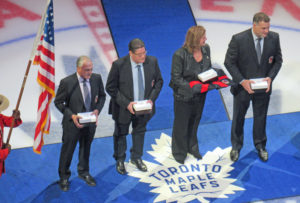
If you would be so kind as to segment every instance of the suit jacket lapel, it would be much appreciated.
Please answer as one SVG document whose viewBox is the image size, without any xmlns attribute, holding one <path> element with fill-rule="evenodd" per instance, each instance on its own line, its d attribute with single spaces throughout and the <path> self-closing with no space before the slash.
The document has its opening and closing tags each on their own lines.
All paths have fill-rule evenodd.
<svg viewBox="0 0 300 203">
<path fill-rule="evenodd" d="M 263 46 L 263 50 L 261 58 L 261 64 L 264 60 L 265 62 L 266 53 L 268 46 L 269 41 L 269 37 L 268 36 L 264 38 Z"/>
<path fill-rule="evenodd" d="M 84 104 L 84 101 L 83 96 L 81 92 L 80 86 L 77 76 L 76 72 L 73 76 L 72 81 L 74 81 L 73 86 L 72 84 L 72 88 L 74 88 L 74 93 L 73 93 L 78 99 L 79 103 Z M 72 89 L 71 91 L 73 91 Z"/>
<path fill-rule="evenodd" d="M 145 95 L 143 96 L 146 96 L 150 89 L 149 83 L 150 84 L 153 82 L 149 80 L 151 80 L 151 77 L 148 76 L 151 76 L 150 70 L 151 72 L 151 66 L 149 64 L 149 60 L 147 56 L 146 59 L 144 63 L 143 64 L 144 75 L 145 85 Z"/>
<path fill-rule="evenodd" d="M 90 82 L 91 92 L 91 103 L 95 102 L 94 101 L 94 97 L 95 98 L 97 93 L 95 88 L 93 88 L 97 86 L 95 85 L 97 85 L 95 79 L 94 80 L 94 76 L 93 73 L 89 81 Z"/>
<path fill-rule="evenodd" d="M 259 65 L 258 62 L 257 54 L 256 51 L 254 41 L 252 34 L 251 28 L 250 30 L 249 28 L 248 35 L 248 43 L 249 49 L 254 61 L 255 61 L 257 65 Z"/>
</svg>

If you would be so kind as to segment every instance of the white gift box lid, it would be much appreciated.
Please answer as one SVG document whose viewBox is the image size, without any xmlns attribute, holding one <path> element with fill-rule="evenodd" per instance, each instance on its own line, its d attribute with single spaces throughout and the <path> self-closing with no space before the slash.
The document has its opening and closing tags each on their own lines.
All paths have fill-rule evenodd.
<svg viewBox="0 0 300 203">
<path fill-rule="evenodd" d="M 217 77 L 217 72 L 213 69 L 209 69 L 211 70 L 208 70 L 199 74 L 198 75 L 198 79 L 203 82 L 205 82 L 213 78 Z"/>
<path fill-rule="evenodd" d="M 262 89 L 266 89 L 268 88 L 268 84 L 267 81 L 262 80 L 265 78 L 256 78 L 254 79 L 250 79 L 250 80 L 255 82 L 256 83 L 251 83 L 251 89 L 253 90 Z"/>
<path fill-rule="evenodd" d="M 133 107 L 135 111 L 139 111 L 150 110 L 152 109 L 152 107 L 151 103 L 148 103 L 147 100 L 143 100 L 141 101 L 136 101 L 138 102 L 134 104 Z"/>
<path fill-rule="evenodd" d="M 96 122 L 96 116 L 97 115 L 93 114 L 93 112 L 85 112 L 81 113 L 76 114 L 81 117 L 83 117 L 79 119 L 79 123 L 83 124 L 84 123 L 89 123 Z"/>
</svg>

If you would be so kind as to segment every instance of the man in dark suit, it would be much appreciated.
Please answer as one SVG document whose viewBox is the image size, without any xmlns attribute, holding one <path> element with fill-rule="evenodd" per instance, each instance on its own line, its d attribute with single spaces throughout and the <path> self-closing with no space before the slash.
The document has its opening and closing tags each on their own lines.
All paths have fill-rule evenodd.
<svg viewBox="0 0 300 203">
<path fill-rule="evenodd" d="M 80 56 L 77 61 L 77 72 L 61 80 L 54 103 L 60 112 L 63 113 L 63 118 L 62 122 L 63 130 L 62 145 L 59 163 L 59 173 L 60 179 L 59 183 L 60 187 L 63 191 L 67 191 L 69 188 L 69 182 L 68 180 L 71 174 L 69 169 L 74 151 L 78 141 L 79 141 L 79 162 L 77 167 L 79 178 L 83 179 L 88 185 L 93 186 L 97 185 L 94 179 L 89 173 L 89 163 L 90 149 L 94 136 L 96 128 L 98 116 L 102 109 L 105 101 L 106 96 L 101 76 L 98 74 L 92 73 L 93 68 L 93 64 L 89 57 L 85 56 Z M 96 122 L 86 123 L 83 124 L 79 122 L 80 116 L 76 115 L 82 112 L 92 112 L 96 117 Z"/>
<path fill-rule="evenodd" d="M 252 102 L 254 122 L 253 127 L 253 139 L 256 150 L 257 149 L 259 158 L 263 161 L 268 161 L 268 153 L 266 149 L 267 136 L 266 135 L 266 121 L 271 91 L 272 83 L 281 68 L 282 62 L 282 57 L 279 38 L 279 34 L 271 31 L 269 31 L 270 25 L 270 19 L 264 12 L 259 12 L 254 15 L 252 28 L 237 34 L 233 36 L 229 45 L 224 63 L 227 69 L 230 73 L 233 79 L 238 85 L 231 87 L 231 91 L 234 97 L 233 110 L 233 116 L 231 132 L 231 137 L 232 149 L 230 155 L 232 161 L 238 161 L 240 151 L 243 145 L 244 130 L 243 129 L 246 113 L 251 100 Z M 254 78 L 263 78 L 264 81 L 267 81 L 267 88 L 262 91 L 254 91 L 251 87 Z"/>
<path fill-rule="evenodd" d="M 106 88 L 107 93 L 111 96 L 109 111 L 115 121 L 114 140 L 114 157 L 116 161 L 116 170 L 121 174 L 126 174 L 126 170 L 124 165 L 124 161 L 126 157 L 125 153 L 127 148 L 126 137 L 129 131 L 130 124 L 132 124 L 132 135 L 131 162 L 133 164 L 141 171 L 147 171 L 147 167 L 143 162 L 141 158 L 143 154 L 144 137 L 147 123 L 154 114 L 155 112 L 155 107 L 154 103 L 158 96 L 162 87 L 163 82 L 157 60 L 154 56 L 146 56 L 146 52 L 144 42 L 139 39 L 133 39 L 129 44 L 129 55 L 121 58 L 113 62 L 107 81 Z M 152 105 L 152 111 L 150 114 L 136 115 L 133 106 L 136 102 L 141 100 L 145 100 Z"/>
</svg>

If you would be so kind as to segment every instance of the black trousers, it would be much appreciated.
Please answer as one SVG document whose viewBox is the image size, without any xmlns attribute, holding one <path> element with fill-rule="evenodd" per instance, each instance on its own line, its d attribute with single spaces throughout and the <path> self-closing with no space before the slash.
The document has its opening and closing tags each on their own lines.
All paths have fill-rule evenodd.
<svg viewBox="0 0 300 203">
<path fill-rule="evenodd" d="M 132 125 L 132 146 L 130 150 L 131 154 L 131 160 L 134 160 L 139 159 L 142 157 L 143 153 L 144 142 L 144 138 L 146 130 L 146 126 L 149 119 L 149 115 L 142 115 L 138 116 L 132 115 L 130 122 L 125 124 L 116 122 L 115 120 L 115 127 L 113 136 L 114 142 L 114 153 L 113 157 L 118 161 L 124 161 L 126 157 L 127 143 L 126 136 L 127 136 L 129 132 L 129 127 L 131 123 Z"/>
<path fill-rule="evenodd" d="M 74 151 L 76 147 L 78 140 L 79 142 L 79 162 L 77 166 L 78 174 L 83 175 L 89 175 L 89 160 L 91 144 L 93 140 L 95 134 L 96 126 L 95 124 L 87 124 L 87 126 L 79 130 L 72 122 L 72 126 L 68 127 L 63 127 L 63 135 L 62 140 L 63 144 L 62 144 L 59 162 L 59 175 L 61 179 L 67 179 L 70 177 L 71 173 L 69 169 L 70 167 Z"/>
<path fill-rule="evenodd" d="M 250 101 L 252 101 L 253 115 L 253 141 L 256 149 L 265 148 L 267 140 L 266 131 L 266 122 L 268 107 L 269 106 L 270 94 L 266 93 L 261 93 L 249 94 L 245 90 L 241 90 L 238 94 L 234 96 L 233 112 L 233 116 L 231 132 L 231 137 L 232 149 L 240 150 L 243 146 L 244 134 L 244 126 L 245 116 L 250 104 Z"/>
<path fill-rule="evenodd" d="M 202 115 L 203 109 L 205 102 L 206 94 L 200 94 L 197 101 L 192 101 L 188 102 L 178 101 L 174 99 L 174 118 L 172 136 L 172 153 L 175 159 L 183 161 L 186 157 L 188 153 L 199 153 L 197 134 L 198 126 Z"/>
</svg>

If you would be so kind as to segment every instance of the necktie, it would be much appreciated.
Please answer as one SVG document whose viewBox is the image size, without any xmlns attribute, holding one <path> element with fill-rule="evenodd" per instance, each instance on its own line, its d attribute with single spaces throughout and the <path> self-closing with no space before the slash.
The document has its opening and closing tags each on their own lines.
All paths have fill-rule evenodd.
<svg viewBox="0 0 300 203">
<path fill-rule="evenodd" d="M 144 85 L 142 72 L 141 67 L 141 65 L 137 65 L 138 73 L 138 100 L 144 100 Z"/>
<path fill-rule="evenodd" d="M 260 43 L 262 38 L 257 38 L 256 50 L 258 61 L 259 65 L 260 64 L 261 56 L 261 44 Z"/>
<path fill-rule="evenodd" d="M 87 80 L 85 79 L 84 78 L 83 85 L 84 101 L 86 110 L 87 112 L 90 111 L 91 102 L 91 98 L 88 86 L 87 85 Z"/>
</svg>

